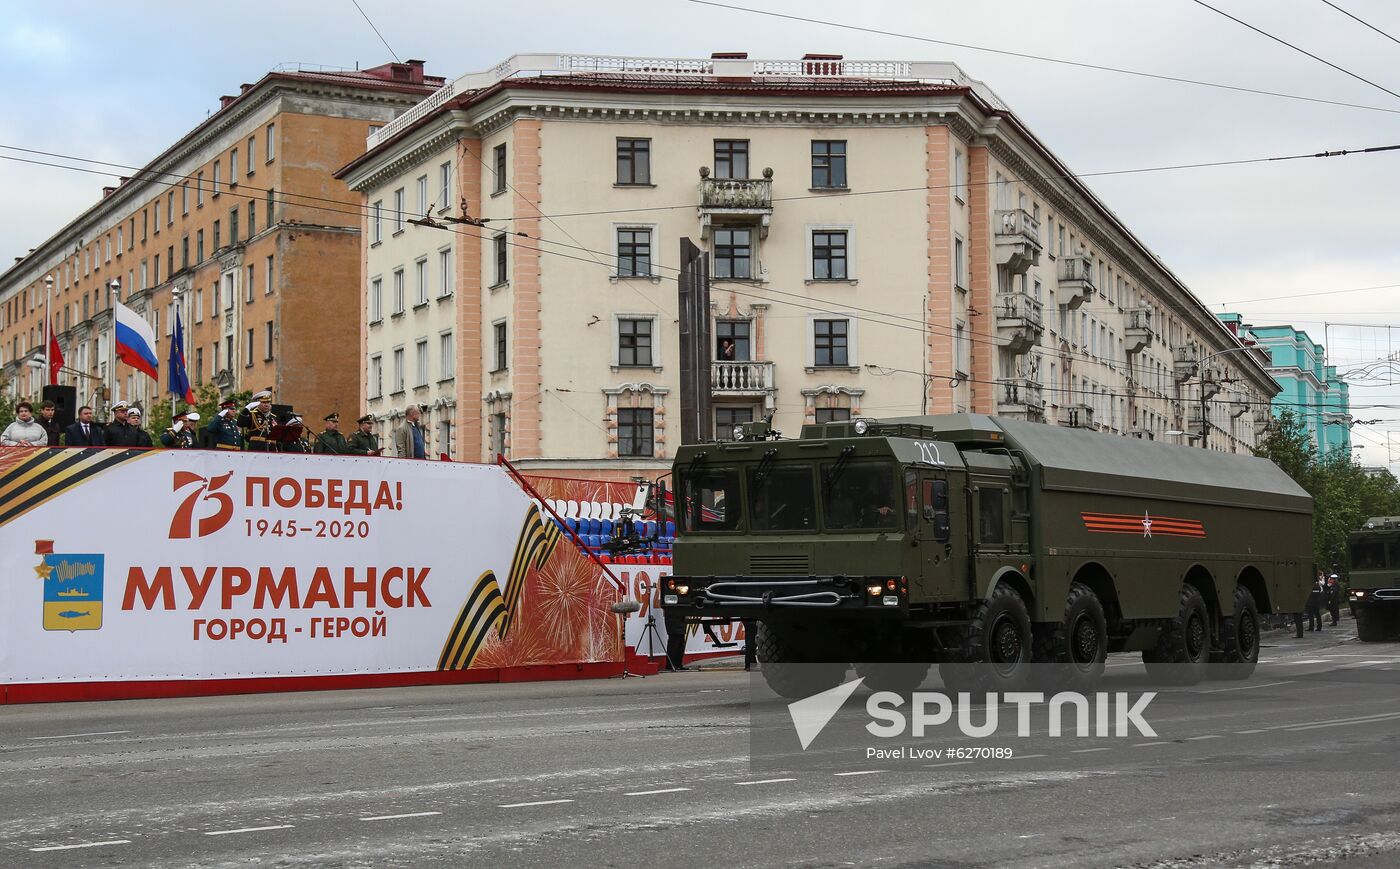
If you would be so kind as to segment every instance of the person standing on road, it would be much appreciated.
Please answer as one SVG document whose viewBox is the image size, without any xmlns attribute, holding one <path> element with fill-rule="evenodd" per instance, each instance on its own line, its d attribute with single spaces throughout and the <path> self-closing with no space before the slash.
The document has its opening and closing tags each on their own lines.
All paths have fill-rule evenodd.
<svg viewBox="0 0 1400 869">
<path fill-rule="evenodd" d="M 1333 572 L 1328 578 L 1326 588 L 1326 603 L 1330 616 L 1330 626 L 1338 626 L 1340 613 L 1340 587 L 1339 576 Z"/>
<path fill-rule="evenodd" d="M 1321 611 L 1326 591 L 1325 581 L 1320 574 L 1310 590 L 1306 605 L 1306 613 L 1308 621 L 1307 632 L 1322 631 Z"/>
</svg>

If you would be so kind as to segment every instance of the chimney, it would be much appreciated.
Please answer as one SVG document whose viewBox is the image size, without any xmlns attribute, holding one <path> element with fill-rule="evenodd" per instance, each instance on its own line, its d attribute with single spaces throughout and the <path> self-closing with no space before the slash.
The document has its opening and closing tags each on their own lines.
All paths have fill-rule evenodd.
<svg viewBox="0 0 1400 869">
<path fill-rule="evenodd" d="M 406 66 L 410 67 L 410 80 L 416 84 L 422 84 L 424 79 L 424 74 L 425 60 L 411 59 L 406 62 Z"/>
<path fill-rule="evenodd" d="M 104 199 L 108 197 L 114 193 L 117 188 L 109 186 L 104 186 L 102 189 L 102 196 Z"/>
<path fill-rule="evenodd" d="M 220 110 L 226 108 L 237 99 L 237 97 L 228 95 L 222 95 L 220 98 Z"/>
<path fill-rule="evenodd" d="M 240 86 L 240 95 L 247 93 L 253 86 L 252 84 L 248 83 L 241 83 Z"/>
</svg>

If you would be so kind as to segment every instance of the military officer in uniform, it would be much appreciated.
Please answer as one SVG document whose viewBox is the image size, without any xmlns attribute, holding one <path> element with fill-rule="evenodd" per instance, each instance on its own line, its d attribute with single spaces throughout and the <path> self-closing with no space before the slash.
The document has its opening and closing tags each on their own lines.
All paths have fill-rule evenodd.
<svg viewBox="0 0 1400 869">
<path fill-rule="evenodd" d="M 161 436 L 161 442 L 164 447 L 175 449 L 192 449 L 196 447 L 195 425 L 199 419 L 199 413 L 192 411 L 181 411 L 175 415 L 171 425 Z"/>
<path fill-rule="evenodd" d="M 359 455 L 378 456 L 382 454 L 382 449 L 379 445 L 378 436 L 372 432 L 372 426 L 374 419 L 372 415 L 365 415 L 358 419 L 358 430 L 350 436 L 347 442 L 347 452 L 352 455 Z"/>
<path fill-rule="evenodd" d="M 278 445 L 280 452 L 309 454 L 313 451 L 306 439 L 304 422 L 301 417 L 293 415 L 286 422 L 286 428 L 294 433 L 294 437 Z"/>
<path fill-rule="evenodd" d="M 237 424 L 243 435 L 245 447 L 248 451 L 265 452 L 277 451 L 276 443 L 272 439 L 272 429 L 278 422 L 271 410 L 272 394 L 270 388 L 253 394 L 251 402 L 237 415 Z"/>
<path fill-rule="evenodd" d="M 339 430 L 339 418 L 338 413 L 332 413 L 323 418 L 326 424 L 325 429 L 316 439 L 313 451 L 318 454 L 344 455 L 349 453 L 349 444 L 346 438 Z"/>
<path fill-rule="evenodd" d="M 236 402 L 231 399 L 226 399 L 219 404 L 220 409 L 205 430 L 208 445 L 212 448 L 223 450 L 242 450 L 244 445 L 242 433 L 237 423 L 235 414 Z"/>
</svg>

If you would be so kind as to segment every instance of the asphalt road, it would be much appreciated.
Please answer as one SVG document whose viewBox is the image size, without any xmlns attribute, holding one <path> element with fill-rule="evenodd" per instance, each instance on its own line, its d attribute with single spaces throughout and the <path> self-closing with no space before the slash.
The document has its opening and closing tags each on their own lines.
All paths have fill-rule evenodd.
<svg viewBox="0 0 1400 869">
<path fill-rule="evenodd" d="M 1209 683 L 1166 699 L 1153 715 L 1160 736 L 1091 744 L 1074 764 L 1020 747 L 1018 759 L 847 770 L 847 774 L 749 769 L 746 674 L 719 669 L 613 681 L 399 689 L 0 708 L 0 866 L 609 866 L 686 867 L 797 865 L 958 866 L 1400 866 L 1400 644 L 1360 645 L 1346 623 L 1317 637 L 1266 636 L 1265 664 L 1249 683 Z"/>
</svg>

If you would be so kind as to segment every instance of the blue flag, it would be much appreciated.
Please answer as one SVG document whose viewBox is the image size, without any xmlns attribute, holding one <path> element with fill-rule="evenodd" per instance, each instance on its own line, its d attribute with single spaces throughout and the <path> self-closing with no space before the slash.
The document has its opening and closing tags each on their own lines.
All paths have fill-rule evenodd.
<svg viewBox="0 0 1400 869">
<path fill-rule="evenodd" d="M 196 405 L 195 398 L 188 377 L 183 345 L 183 329 L 179 313 L 177 310 L 173 339 L 170 344 L 170 353 L 168 362 L 169 380 L 169 392 L 181 398 L 190 406 Z"/>
</svg>

